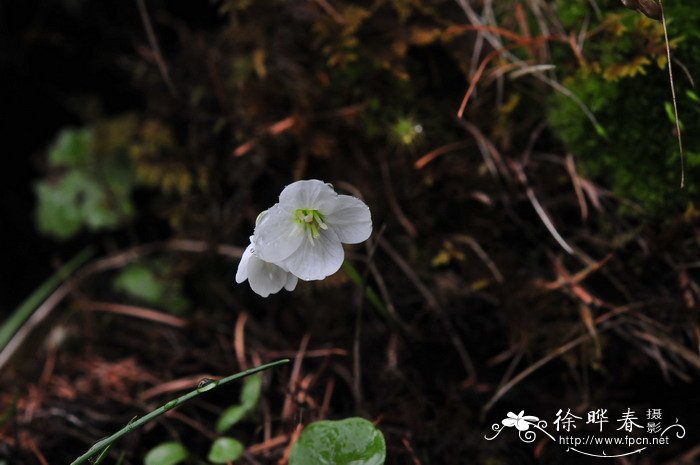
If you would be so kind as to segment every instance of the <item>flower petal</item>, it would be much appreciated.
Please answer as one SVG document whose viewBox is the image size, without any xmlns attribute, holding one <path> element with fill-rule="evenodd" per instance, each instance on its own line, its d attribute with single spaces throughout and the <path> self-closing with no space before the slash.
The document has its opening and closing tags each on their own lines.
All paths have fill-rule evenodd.
<svg viewBox="0 0 700 465">
<path fill-rule="evenodd" d="M 295 289 L 298 282 L 298 277 L 288 272 L 287 275 L 287 280 L 284 286 L 284 288 L 288 291 L 292 291 Z"/>
<path fill-rule="evenodd" d="M 237 270 L 235 279 L 237 283 L 241 283 L 248 279 L 249 271 L 249 262 L 252 255 L 253 248 L 253 244 L 251 242 L 245 250 L 242 256 Z"/>
<path fill-rule="evenodd" d="M 271 294 L 277 293 L 283 288 L 287 281 L 287 277 L 288 273 L 284 270 L 276 265 L 264 261 L 254 255 L 251 255 L 248 268 L 249 273 L 248 280 L 252 290 L 263 297 L 267 297 Z"/>
<path fill-rule="evenodd" d="M 283 261 L 298 249 L 306 237 L 303 228 L 294 221 L 294 212 L 277 204 L 266 212 L 259 220 L 254 232 L 254 240 L 255 250 L 258 257 L 267 262 L 276 263 Z"/>
<path fill-rule="evenodd" d="M 502 424 L 507 427 L 512 427 L 516 424 L 516 420 L 511 418 L 507 418 L 502 420 Z"/>
<path fill-rule="evenodd" d="M 338 271 L 344 259 L 344 252 L 340 241 L 336 234 L 332 229 L 318 231 L 321 237 L 315 238 L 312 242 L 307 238 L 297 250 L 284 261 L 283 265 L 287 267 L 291 273 L 295 275 L 300 279 L 307 281 L 312 280 L 320 280 Z"/>
<path fill-rule="evenodd" d="M 529 423 L 520 419 L 521 420 L 517 420 L 515 424 L 516 428 L 520 431 L 527 431 L 529 428 Z"/>
<path fill-rule="evenodd" d="M 337 198 L 335 208 L 332 213 L 326 216 L 325 220 L 328 225 L 333 228 L 342 243 L 353 244 L 362 242 L 370 237 L 372 230 L 372 222 L 369 207 L 359 199 L 348 195 L 339 195 Z"/>
<path fill-rule="evenodd" d="M 321 181 L 313 179 L 314 180 L 304 180 L 295 182 L 287 186 L 279 196 L 280 204 L 293 210 L 300 209 L 309 209 L 318 210 L 323 214 L 327 214 L 332 212 L 338 195 L 334 190 L 332 186 Z"/>
</svg>

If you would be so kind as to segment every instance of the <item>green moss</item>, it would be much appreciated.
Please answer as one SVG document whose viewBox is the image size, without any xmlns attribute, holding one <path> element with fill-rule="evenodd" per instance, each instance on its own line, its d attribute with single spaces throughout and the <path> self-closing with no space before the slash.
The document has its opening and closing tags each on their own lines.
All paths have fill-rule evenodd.
<svg viewBox="0 0 700 465">
<path fill-rule="evenodd" d="M 587 43 L 585 65 L 572 68 L 564 83 L 573 92 L 592 110 L 607 134 L 607 138 L 598 135 L 593 126 L 573 101 L 560 94 L 552 96 L 549 116 L 552 127 L 571 152 L 575 154 L 585 174 L 596 178 L 610 186 L 616 194 L 637 201 L 652 212 L 660 212 L 669 207 L 681 208 L 690 199 L 697 198 L 700 191 L 695 180 L 700 179 L 700 135 L 692 129 L 700 125 L 700 105 L 687 96 L 688 81 L 676 65 L 675 80 L 679 102 L 680 118 L 685 128 L 683 133 L 688 183 L 687 191 L 680 191 L 680 156 L 672 118 L 666 113 L 671 101 L 661 25 L 634 12 L 610 8 L 601 22 L 593 27 L 601 28 Z M 700 64 L 700 51 L 695 40 L 688 40 L 688 35 L 700 35 L 700 11 L 676 2 L 667 6 L 671 39 L 674 46 L 673 54 L 690 69 L 697 69 Z M 580 10 L 580 2 L 564 0 L 558 3 L 574 12 Z"/>
</svg>

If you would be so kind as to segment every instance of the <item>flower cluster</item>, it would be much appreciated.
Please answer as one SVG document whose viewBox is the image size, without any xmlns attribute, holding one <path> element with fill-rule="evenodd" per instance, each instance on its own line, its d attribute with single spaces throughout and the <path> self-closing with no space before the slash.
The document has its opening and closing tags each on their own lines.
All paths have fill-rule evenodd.
<svg viewBox="0 0 700 465">
<path fill-rule="evenodd" d="M 299 279 L 306 281 L 320 280 L 338 271 L 344 259 L 343 243 L 356 244 L 368 239 L 372 230 L 370 210 L 364 202 L 352 196 L 337 194 L 331 185 L 318 180 L 303 180 L 290 184 L 280 194 L 278 203 L 258 216 L 253 236 L 243 255 L 236 274 L 236 282 L 241 283 L 248 280 L 252 290 L 263 297 L 279 292 L 283 288 L 293 291 Z"/>
</svg>

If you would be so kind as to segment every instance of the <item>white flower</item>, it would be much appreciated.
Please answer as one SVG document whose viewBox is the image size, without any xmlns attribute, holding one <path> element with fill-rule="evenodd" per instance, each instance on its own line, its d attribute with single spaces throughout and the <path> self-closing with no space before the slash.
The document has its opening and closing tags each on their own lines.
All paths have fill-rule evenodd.
<svg viewBox="0 0 700 465">
<path fill-rule="evenodd" d="M 502 420 L 502 424 L 507 427 L 511 427 L 515 426 L 519 431 L 528 431 L 530 424 L 535 424 L 540 419 L 537 417 L 524 415 L 524 411 L 520 411 L 517 415 L 512 412 L 507 412 L 507 418 Z"/>
<path fill-rule="evenodd" d="M 263 297 L 267 297 L 271 294 L 279 292 L 283 287 L 289 291 L 294 290 L 298 281 L 298 278 L 281 267 L 272 263 L 262 260 L 256 256 L 253 243 L 252 244 L 253 237 L 251 237 L 251 243 L 244 252 L 240 261 L 236 275 L 236 282 L 241 283 L 248 280 L 252 290 Z"/>
<path fill-rule="evenodd" d="M 258 218 L 253 241 L 257 255 L 260 259 L 282 267 L 303 280 L 320 280 L 338 271 L 344 259 L 343 243 L 351 244 L 363 242 L 370 236 L 372 229 L 371 215 L 368 206 L 355 197 L 337 194 L 331 185 L 318 180 L 307 180 L 296 182 L 286 187 L 280 195 L 278 203 Z"/>
</svg>

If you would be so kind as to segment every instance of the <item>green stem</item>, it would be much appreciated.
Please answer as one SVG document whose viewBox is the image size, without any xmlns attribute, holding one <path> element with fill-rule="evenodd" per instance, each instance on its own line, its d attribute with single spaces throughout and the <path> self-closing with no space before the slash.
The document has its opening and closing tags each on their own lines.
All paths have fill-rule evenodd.
<svg viewBox="0 0 700 465">
<path fill-rule="evenodd" d="M 378 312 L 382 317 L 389 321 L 393 320 L 392 316 L 389 312 L 380 298 L 371 287 L 364 285 L 363 280 L 359 273 L 352 263 L 346 260 L 342 265 L 342 269 L 351 280 L 358 286 L 364 289 L 365 296 L 370 303 Z"/>
<path fill-rule="evenodd" d="M 132 431 L 140 427 L 175 407 L 183 403 L 217 387 L 264 370 L 283 364 L 289 363 L 290 359 L 282 359 L 277 361 L 262 365 L 206 384 L 182 396 L 168 402 L 159 408 L 151 412 L 139 419 L 130 423 L 112 435 L 99 441 L 95 444 L 85 453 L 72 462 L 71 465 L 78 465 L 86 462 L 91 457 L 99 453 Z"/>
<path fill-rule="evenodd" d="M 64 281 L 77 269 L 85 263 L 94 254 L 94 250 L 91 246 L 82 251 L 63 266 L 31 294 L 13 313 L 0 327 L 0 352 L 4 349 L 17 331 L 22 325 L 47 298 L 55 288 L 56 288 Z"/>
</svg>

